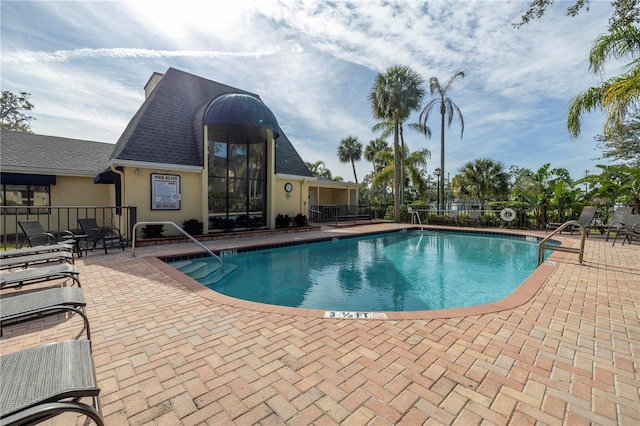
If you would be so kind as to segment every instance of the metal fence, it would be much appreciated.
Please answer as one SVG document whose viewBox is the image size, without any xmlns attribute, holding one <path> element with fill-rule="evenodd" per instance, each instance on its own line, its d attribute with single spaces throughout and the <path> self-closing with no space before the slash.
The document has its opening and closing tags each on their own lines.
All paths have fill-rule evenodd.
<svg viewBox="0 0 640 426">
<path fill-rule="evenodd" d="M 584 205 L 576 205 L 550 206 L 543 205 L 534 207 L 504 203 L 504 208 L 491 209 L 484 209 L 480 218 L 476 223 L 481 226 L 521 229 L 544 229 L 545 224 L 551 222 L 557 222 L 561 223 L 578 218 Z M 314 223 L 336 223 L 340 217 L 356 216 L 363 218 L 368 217 L 373 220 L 385 219 L 387 213 L 393 205 L 392 203 L 376 203 L 378 204 L 344 205 L 312 205 L 309 211 Z M 468 224 L 471 209 L 440 210 L 426 206 L 412 209 L 418 213 L 423 224 L 448 224 L 459 225 Z M 608 224 L 615 206 L 612 205 L 599 205 L 594 222 L 602 224 Z M 402 206 L 400 222 L 411 222 L 412 216 L 408 210 L 408 206 Z M 512 211 L 507 214 L 502 213 L 505 207 Z"/>
<path fill-rule="evenodd" d="M 137 207 L 59 206 L 41 207 L 29 206 L 0 206 L 0 234 L 3 249 L 20 246 L 24 237 L 18 225 L 18 221 L 39 220 L 46 231 L 56 235 L 65 230 L 79 232 L 78 218 L 95 218 L 100 226 L 117 227 L 129 242 L 132 238 L 132 229 L 137 221 Z M 492 210 L 484 210 L 478 224 L 480 226 L 522 229 L 543 229 L 546 222 L 564 222 L 578 217 L 583 206 L 553 206 L 522 207 L 514 208 L 516 214 L 513 220 L 507 221 L 501 217 L 502 209 Z M 308 211 L 308 222 L 313 225 L 326 224 L 336 224 L 340 221 L 359 221 L 384 219 L 387 211 L 392 204 L 363 204 L 359 205 L 311 205 Z M 413 208 L 419 213 L 422 224 L 468 224 L 465 220 L 469 215 L 470 210 L 444 210 Z M 608 205 L 599 205 L 595 219 L 596 223 L 605 224 L 609 223 L 614 206 Z M 402 206 L 401 222 L 411 222 L 412 215 L 408 213 L 408 207 Z M 446 220 L 455 211 L 456 221 Z"/>
<path fill-rule="evenodd" d="M 57 236 L 64 231 L 70 231 L 74 233 L 82 233 L 79 228 L 78 219 L 89 218 L 95 218 L 100 227 L 117 227 L 126 240 L 131 240 L 132 229 L 137 220 L 137 207 L 124 207 L 108 206 L 104 207 L 92 206 L 50 206 L 46 207 L 14 206 L 0 206 L 0 222 L 1 226 L 0 233 L 3 248 L 18 247 L 23 243 L 24 236 L 19 226 L 18 221 L 40 221 L 45 231 Z"/>
</svg>

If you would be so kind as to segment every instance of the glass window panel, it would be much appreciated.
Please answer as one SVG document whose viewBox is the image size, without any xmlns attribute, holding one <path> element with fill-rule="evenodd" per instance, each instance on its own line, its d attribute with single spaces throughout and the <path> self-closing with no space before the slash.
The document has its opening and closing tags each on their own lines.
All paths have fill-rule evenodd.
<svg viewBox="0 0 640 426">
<path fill-rule="evenodd" d="M 50 206 L 49 186 L 33 186 L 33 202 L 32 206 Z"/>
<path fill-rule="evenodd" d="M 249 147 L 249 157 L 248 162 L 250 166 L 250 172 L 249 179 L 264 179 L 265 177 L 264 156 L 265 158 L 265 145 L 259 144 L 250 144 Z"/>
<path fill-rule="evenodd" d="M 208 198 L 209 212 L 212 213 L 226 213 L 227 207 L 227 195 L 226 178 L 213 178 L 209 178 Z"/>
<path fill-rule="evenodd" d="M 247 144 L 238 145 L 240 144 L 230 144 L 229 147 L 229 177 L 237 179 L 245 179 L 247 171 Z"/>
<path fill-rule="evenodd" d="M 209 175 L 212 176 L 227 177 L 227 144 L 223 142 L 213 142 L 209 144 Z"/>
<path fill-rule="evenodd" d="M 25 206 L 29 205 L 29 193 L 27 185 L 20 185 L 6 184 L 5 187 L 6 200 L 5 201 L 7 206 Z"/>
<path fill-rule="evenodd" d="M 209 138 L 208 160 L 209 168 L 209 224 L 211 229 L 249 228 L 264 225 L 266 209 L 266 167 L 265 163 L 266 153 L 266 142 L 262 139 L 243 136 L 216 131 L 209 131 Z"/>
<path fill-rule="evenodd" d="M 251 180 L 253 181 L 249 181 L 249 210 L 251 214 L 255 214 L 259 211 L 264 210 L 265 201 L 264 192 L 265 186 L 263 181 Z"/>
<path fill-rule="evenodd" d="M 1 187 L 1 201 L 0 205 L 7 206 L 50 206 L 50 187 L 47 185 L 34 186 L 30 185 L 6 184 Z M 10 212 L 21 214 L 29 213 L 38 214 L 49 214 L 49 209 L 21 209 Z"/>
</svg>

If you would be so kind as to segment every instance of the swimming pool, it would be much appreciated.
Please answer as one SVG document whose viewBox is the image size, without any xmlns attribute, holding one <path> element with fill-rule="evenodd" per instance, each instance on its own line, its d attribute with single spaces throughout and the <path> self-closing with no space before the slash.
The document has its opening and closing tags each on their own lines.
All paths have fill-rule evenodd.
<svg viewBox="0 0 640 426">
<path fill-rule="evenodd" d="M 232 264 L 238 268 L 220 281 L 208 286 L 219 293 L 236 298 L 280 306 L 342 311 L 378 312 L 436 310 L 479 305 L 495 302 L 509 296 L 537 267 L 538 238 L 475 233 L 453 233 L 410 231 L 365 236 L 237 253 L 222 253 L 221 257 L 226 264 Z M 175 267 L 184 267 L 184 262 L 173 262 Z M 198 261 L 215 262 L 212 258 Z"/>
</svg>

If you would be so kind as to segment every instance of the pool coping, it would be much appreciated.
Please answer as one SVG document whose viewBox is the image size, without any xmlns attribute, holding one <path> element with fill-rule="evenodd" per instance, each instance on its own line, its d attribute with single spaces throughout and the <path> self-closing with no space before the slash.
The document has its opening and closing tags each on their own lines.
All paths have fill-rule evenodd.
<svg viewBox="0 0 640 426">
<path fill-rule="evenodd" d="M 554 271 L 557 263 L 565 258 L 569 253 L 553 251 L 547 259 L 540 265 L 506 298 L 491 303 L 473 306 L 439 310 L 409 311 L 398 312 L 394 311 L 374 312 L 377 314 L 384 313 L 384 316 L 378 315 L 367 317 L 354 317 L 353 320 L 372 320 L 376 321 L 385 320 L 421 320 L 444 319 L 488 314 L 506 310 L 513 309 L 526 303 L 536 294 Z M 345 319 L 345 317 L 333 318 L 327 318 L 325 314 L 330 311 L 323 309 L 298 308 L 267 304 L 239 299 L 222 294 L 202 284 L 166 263 L 162 258 L 172 257 L 167 255 L 153 255 L 142 258 L 194 293 L 212 302 L 246 310 L 312 318 L 324 318 L 328 320 Z M 426 230 L 497 235 L 524 237 L 531 237 L 541 240 L 540 236 L 528 233 L 494 229 L 485 231 L 465 228 L 461 229 L 456 229 L 437 227 L 422 227 Z M 327 241 L 327 237 L 319 237 L 310 239 L 290 245 Z M 387 233 L 391 231 L 379 231 L 341 237 L 346 238 Z M 576 244 L 571 240 L 562 238 L 559 234 L 553 237 L 563 245 Z M 410 227 L 405 230 L 421 230 L 420 227 Z M 254 246 L 265 246 L 274 247 L 267 244 Z M 188 256 L 187 253 L 175 256 Z M 224 250 L 233 250 L 233 248 L 228 248 Z"/>
</svg>

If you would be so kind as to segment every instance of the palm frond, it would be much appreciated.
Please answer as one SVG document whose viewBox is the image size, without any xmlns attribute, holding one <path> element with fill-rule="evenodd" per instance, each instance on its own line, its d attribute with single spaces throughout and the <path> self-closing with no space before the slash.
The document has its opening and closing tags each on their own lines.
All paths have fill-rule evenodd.
<svg viewBox="0 0 640 426">
<path fill-rule="evenodd" d="M 435 105 L 440 105 L 441 101 L 440 99 L 431 99 L 426 105 L 421 112 L 419 116 L 419 122 L 424 123 L 426 127 L 426 123 L 428 120 L 429 116 L 433 110 Z"/>
<path fill-rule="evenodd" d="M 431 138 L 432 134 L 431 128 L 422 123 L 411 123 L 406 125 L 413 130 L 414 130 L 425 135 L 425 137 L 430 138 Z"/>
<path fill-rule="evenodd" d="M 581 115 L 601 107 L 602 105 L 602 96 L 607 87 L 605 83 L 603 83 L 599 86 L 593 87 L 571 99 L 569 103 L 569 111 L 567 121 L 567 127 L 570 134 L 574 139 L 579 135 L 581 126 Z"/>
<path fill-rule="evenodd" d="M 602 95 L 602 108 L 608 108 L 608 115 L 605 124 L 605 131 L 610 132 L 623 121 L 626 116 L 631 105 L 640 99 L 640 67 L 636 67 L 631 72 L 608 81 L 609 85 L 605 89 Z"/>
<path fill-rule="evenodd" d="M 597 37 L 591 50 L 589 58 L 591 71 L 596 74 L 600 74 L 603 72 L 604 64 L 607 59 L 613 58 L 619 60 L 631 60 L 632 63 L 637 61 L 640 50 L 640 30 L 631 25 L 627 25 L 623 27 L 616 28 L 614 32 L 603 34 Z"/>
</svg>

